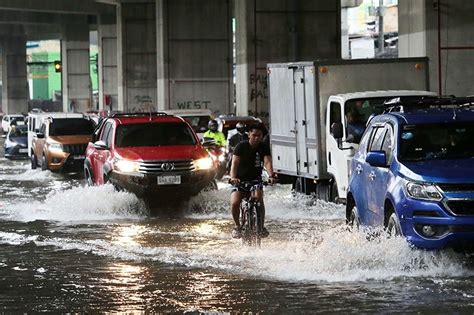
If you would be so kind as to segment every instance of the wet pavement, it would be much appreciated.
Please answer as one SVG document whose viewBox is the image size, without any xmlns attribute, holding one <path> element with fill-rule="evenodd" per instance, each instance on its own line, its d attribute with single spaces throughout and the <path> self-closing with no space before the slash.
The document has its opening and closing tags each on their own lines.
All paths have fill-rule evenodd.
<svg viewBox="0 0 474 315">
<path fill-rule="evenodd" d="M 95 312 L 102 311 L 224 314 L 245 312 L 281 314 L 318 313 L 474 313 L 474 270 L 471 258 L 450 251 L 429 252 L 412 249 L 401 238 L 387 239 L 384 234 L 374 237 L 372 232 L 349 232 L 344 223 L 344 207 L 291 194 L 289 186 L 266 187 L 267 225 L 271 233 L 259 250 L 242 246 L 241 242 L 230 238 L 231 225 L 228 209 L 229 187 L 221 182 L 219 191 L 202 193 L 185 206 L 180 215 L 150 217 L 143 203 L 130 193 L 114 191 L 112 186 L 86 187 L 83 179 L 30 169 L 29 161 L 11 161 L 1 158 L 0 163 L 0 312 Z"/>
</svg>

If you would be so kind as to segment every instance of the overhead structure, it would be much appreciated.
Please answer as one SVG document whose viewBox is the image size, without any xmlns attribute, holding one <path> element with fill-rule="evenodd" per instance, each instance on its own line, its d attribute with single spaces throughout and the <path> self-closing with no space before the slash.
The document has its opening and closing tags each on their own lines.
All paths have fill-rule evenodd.
<svg viewBox="0 0 474 315">
<path fill-rule="evenodd" d="M 266 67 L 268 63 L 341 58 L 347 55 L 346 40 L 341 40 L 347 33 L 345 9 L 361 5 L 362 0 L 271 0 L 196 0 L 1 0 L 0 5 L 0 41 L 2 49 L 2 111 L 13 113 L 28 110 L 28 89 L 26 69 L 26 41 L 50 39 L 61 39 L 62 104 L 64 110 L 81 112 L 94 109 L 107 110 L 142 111 L 170 109 L 210 109 L 215 115 L 233 113 L 256 116 L 268 121 L 268 94 Z M 473 94 L 470 82 L 474 79 L 474 72 L 464 65 L 473 63 L 474 39 L 470 38 L 474 5 L 460 0 L 415 1 L 399 0 L 399 57 L 429 56 L 430 60 L 430 89 L 443 94 Z M 99 109 L 92 102 L 93 91 L 90 78 L 89 35 L 90 30 L 97 30 L 99 51 L 97 60 L 99 83 Z"/>
</svg>

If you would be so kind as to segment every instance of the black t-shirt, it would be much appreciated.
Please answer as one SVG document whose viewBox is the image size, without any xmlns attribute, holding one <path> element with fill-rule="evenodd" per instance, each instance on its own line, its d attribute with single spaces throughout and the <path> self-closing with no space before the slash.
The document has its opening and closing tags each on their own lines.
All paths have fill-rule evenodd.
<svg viewBox="0 0 474 315">
<path fill-rule="evenodd" d="M 248 181 L 260 179 L 263 167 L 264 159 L 265 156 L 269 156 L 271 155 L 269 146 L 262 142 L 259 143 L 256 148 L 251 147 L 249 141 L 244 141 L 237 144 L 233 154 L 240 157 L 240 162 L 238 166 L 237 173 L 237 178 L 243 181 Z"/>
</svg>

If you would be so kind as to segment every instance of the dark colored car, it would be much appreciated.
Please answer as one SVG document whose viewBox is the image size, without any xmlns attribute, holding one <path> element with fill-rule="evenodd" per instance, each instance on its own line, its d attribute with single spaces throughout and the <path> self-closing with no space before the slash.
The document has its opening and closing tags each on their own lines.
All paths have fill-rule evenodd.
<svg viewBox="0 0 474 315">
<path fill-rule="evenodd" d="M 117 188 L 127 190 L 142 198 L 148 203 L 179 202 L 184 201 L 214 183 L 215 172 L 211 158 L 201 144 L 191 126 L 182 118 L 162 113 L 148 114 L 118 114 L 104 120 L 95 131 L 93 141 L 87 147 L 84 169 L 85 177 L 89 185 L 99 185 L 110 182 Z"/>
<path fill-rule="evenodd" d="M 389 112 L 375 117 L 370 121 L 361 141 L 359 149 L 353 158 L 347 198 L 347 220 L 355 225 L 376 226 L 386 227 L 389 232 L 405 236 L 409 242 L 419 248 L 436 249 L 447 247 L 457 247 L 472 246 L 474 239 L 474 149 L 473 143 L 474 134 L 474 112 L 470 109 L 457 108 L 453 109 L 435 108 L 407 111 Z"/>
<path fill-rule="evenodd" d="M 221 115 L 215 120 L 217 121 L 219 125 L 218 129 L 223 132 L 226 138 L 228 138 L 228 132 L 231 130 L 236 129 L 236 127 L 237 123 L 242 122 L 246 124 L 248 126 L 252 124 L 260 122 L 255 117 L 251 116 L 243 116 L 225 115 Z"/>
<path fill-rule="evenodd" d="M 9 130 L 4 143 L 4 147 L 5 157 L 13 159 L 16 158 L 28 158 L 27 137 L 27 133 L 28 133 L 26 125 L 21 125 L 13 127 Z"/>
</svg>

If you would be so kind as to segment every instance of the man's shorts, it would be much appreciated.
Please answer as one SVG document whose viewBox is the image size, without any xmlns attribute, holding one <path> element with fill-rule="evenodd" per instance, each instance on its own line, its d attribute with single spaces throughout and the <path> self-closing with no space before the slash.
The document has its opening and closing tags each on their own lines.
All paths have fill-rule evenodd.
<svg viewBox="0 0 474 315">
<path fill-rule="evenodd" d="M 261 184 L 255 184 L 243 185 L 233 186 L 231 190 L 231 192 L 235 192 L 237 191 L 245 193 L 250 193 L 250 192 L 263 189 L 263 184 L 259 183 Z"/>
</svg>

